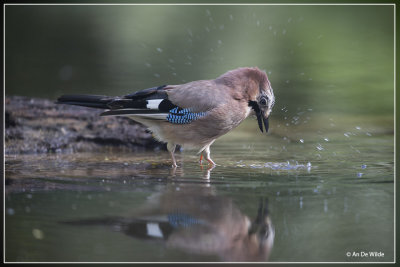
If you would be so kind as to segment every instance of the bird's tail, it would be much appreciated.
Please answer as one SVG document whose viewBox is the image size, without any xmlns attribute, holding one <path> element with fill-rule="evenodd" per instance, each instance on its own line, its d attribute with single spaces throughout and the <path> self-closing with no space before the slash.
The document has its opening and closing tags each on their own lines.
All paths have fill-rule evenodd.
<svg viewBox="0 0 400 267">
<path fill-rule="evenodd" d="M 113 102 L 113 98 L 111 97 L 100 95 L 63 95 L 57 99 L 57 104 L 64 104 L 75 105 L 94 108 L 107 109 L 110 107 L 106 104 L 109 104 L 112 100 Z"/>
</svg>

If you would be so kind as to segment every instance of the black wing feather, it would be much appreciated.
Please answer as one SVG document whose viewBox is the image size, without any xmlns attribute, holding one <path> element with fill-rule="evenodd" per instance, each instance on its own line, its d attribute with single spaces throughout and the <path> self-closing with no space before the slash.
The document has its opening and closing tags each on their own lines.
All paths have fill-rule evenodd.
<svg viewBox="0 0 400 267">
<path fill-rule="evenodd" d="M 167 86 L 162 84 L 162 86 L 145 89 L 137 92 L 119 97 L 110 97 L 102 95 L 64 95 L 58 98 L 57 104 L 65 104 L 76 105 L 95 108 L 109 109 L 100 115 L 104 116 L 109 115 L 150 114 L 167 113 L 172 109 L 176 107 L 168 98 L 166 91 L 162 89 Z M 157 108 L 154 108 L 154 103 L 151 109 L 149 108 L 149 100 L 161 100 Z"/>
</svg>

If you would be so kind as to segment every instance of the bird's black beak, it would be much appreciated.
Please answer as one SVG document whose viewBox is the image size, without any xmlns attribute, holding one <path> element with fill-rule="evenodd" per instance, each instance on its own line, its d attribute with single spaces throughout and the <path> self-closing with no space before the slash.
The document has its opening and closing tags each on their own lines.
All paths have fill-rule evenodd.
<svg viewBox="0 0 400 267">
<path fill-rule="evenodd" d="M 259 107 L 258 103 L 255 101 L 249 101 L 249 105 L 255 112 L 257 118 L 259 129 L 260 127 L 261 132 L 263 132 L 263 124 L 264 122 L 265 131 L 268 132 L 269 126 L 269 122 L 268 117 L 264 117 L 260 108 Z"/>
<path fill-rule="evenodd" d="M 249 230 L 249 234 L 253 234 L 257 232 L 262 229 L 264 225 L 265 226 L 268 215 L 269 217 L 268 203 L 268 199 L 266 199 L 260 198 L 258 210 L 256 219 L 253 222 Z"/>
<path fill-rule="evenodd" d="M 258 125 L 261 131 L 262 133 L 263 131 L 262 120 L 262 116 L 260 112 L 258 113 L 256 112 L 257 119 L 258 121 Z"/>
<path fill-rule="evenodd" d="M 269 118 L 267 117 L 268 118 L 263 118 L 263 120 L 265 128 L 266 134 L 268 132 L 269 126 Z"/>
</svg>

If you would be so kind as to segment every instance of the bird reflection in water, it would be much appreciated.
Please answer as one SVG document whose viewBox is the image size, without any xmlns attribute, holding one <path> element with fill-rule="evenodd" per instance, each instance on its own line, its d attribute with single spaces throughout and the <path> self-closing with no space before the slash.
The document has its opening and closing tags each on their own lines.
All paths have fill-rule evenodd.
<svg viewBox="0 0 400 267">
<path fill-rule="evenodd" d="M 67 224 L 84 225 L 107 225 L 132 237 L 144 240 L 163 241 L 167 247 L 181 250 L 189 253 L 205 255 L 217 255 L 223 261 L 235 262 L 254 261 L 267 261 L 274 242 L 274 229 L 269 215 L 267 199 L 261 198 L 259 203 L 257 217 L 252 221 L 238 209 L 231 198 L 223 196 L 216 196 L 212 187 L 188 185 L 180 187 L 180 190 L 176 190 L 175 186 L 169 190 L 150 199 L 140 212 L 140 215 L 135 215 L 130 218 L 114 217 L 98 218 L 69 222 Z"/>
</svg>

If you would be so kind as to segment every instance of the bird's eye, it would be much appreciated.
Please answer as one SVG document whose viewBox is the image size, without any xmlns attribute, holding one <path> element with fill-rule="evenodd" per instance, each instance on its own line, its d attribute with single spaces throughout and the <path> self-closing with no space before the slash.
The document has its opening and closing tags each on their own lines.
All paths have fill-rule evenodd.
<svg viewBox="0 0 400 267">
<path fill-rule="evenodd" d="M 260 100 L 260 104 L 264 106 L 268 105 L 267 104 L 267 99 L 264 97 L 263 96 Z"/>
</svg>

